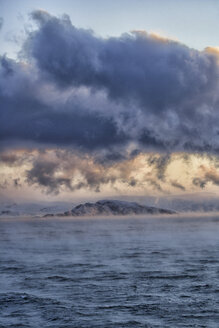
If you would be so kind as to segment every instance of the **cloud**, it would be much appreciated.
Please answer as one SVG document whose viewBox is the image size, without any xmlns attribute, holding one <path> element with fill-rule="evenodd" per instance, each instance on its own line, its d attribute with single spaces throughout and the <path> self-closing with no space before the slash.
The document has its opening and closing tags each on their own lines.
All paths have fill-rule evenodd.
<svg viewBox="0 0 219 328">
<path fill-rule="evenodd" d="M 3 56 L 0 61 L 0 97 L 2 105 L 0 115 L 0 132 L 1 142 L 22 143 L 35 143 L 47 145 L 49 144 L 53 145 L 68 146 L 68 145 L 90 149 L 104 147 L 126 141 L 123 132 L 118 130 L 115 121 L 110 117 L 102 114 L 96 110 L 87 106 L 87 102 L 90 97 L 81 96 L 79 100 L 77 96 L 70 96 L 62 101 L 47 101 L 42 86 L 43 81 L 38 77 L 35 71 L 26 66 L 14 62 Z M 95 103 L 90 106 L 95 108 Z M 46 89 L 45 83 L 43 86 Z"/>
<path fill-rule="evenodd" d="M 184 153 L 165 154 L 152 154 L 129 150 L 125 152 L 122 158 L 118 157 L 115 152 L 115 157 L 111 156 L 113 154 L 101 151 L 90 153 L 73 149 L 63 149 L 59 147 L 58 148 L 40 149 L 25 149 L 7 150 L 0 153 L 0 165 L 1 169 L 0 180 L 0 186 L 9 192 L 13 189 L 39 191 L 47 194 L 56 195 L 66 193 L 72 194 L 77 191 L 86 192 L 102 193 L 111 191 L 117 194 L 145 194 L 156 195 L 175 193 L 176 189 L 180 191 L 194 192 L 194 186 L 199 189 L 211 190 L 212 185 L 219 185 L 218 161 L 216 156 L 211 156 L 196 154 L 186 154 L 186 162 Z"/>
<path fill-rule="evenodd" d="M 58 164 L 50 161 L 45 161 L 41 159 L 37 159 L 34 163 L 33 167 L 29 170 L 27 172 L 27 181 L 30 185 L 34 184 L 45 187 L 48 193 L 52 193 L 53 192 L 58 194 L 59 190 L 63 185 L 71 189 L 71 182 L 70 178 L 59 177 L 55 177 L 54 175 L 58 166 Z"/>
<path fill-rule="evenodd" d="M 171 185 L 174 187 L 179 189 L 185 191 L 185 187 L 177 181 L 171 181 Z"/>
<path fill-rule="evenodd" d="M 93 158 L 85 156 L 81 154 L 72 154 L 72 152 L 55 150 L 37 154 L 32 161 L 31 168 L 25 172 L 26 182 L 30 185 L 34 185 L 41 188 L 47 193 L 58 194 L 61 190 L 66 190 L 70 191 L 79 190 L 83 188 L 93 190 L 96 192 L 100 191 L 101 186 L 112 183 L 112 184 L 116 181 L 116 177 L 110 169 L 106 170 L 105 167 L 94 162 Z"/>
<path fill-rule="evenodd" d="M 123 190 L 128 191 L 140 189 L 144 191 L 150 186 L 157 190 L 162 191 L 162 189 L 159 185 L 159 180 L 154 169 L 147 166 L 147 155 L 141 153 L 133 155 L 132 152 L 126 154 L 126 159 L 118 160 L 117 159 L 107 162 L 105 156 L 103 161 L 96 160 L 96 156 L 73 150 L 63 150 L 59 148 L 58 149 L 38 150 L 16 150 L 13 152 L 2 153 L 0 164 L 2 168 L 2 172 L 1 181 L 7 180 L 10 186 L 16 187 L 24 187 L 27 185 L 40 190 L 48 194 L 52 194 L 56 195 L 61 192 L 66 191 L 72 192 L 80 189 L 99 192 L 107 188 L 116 191 Z"/>
<path fill-rule="evenodd" d="M 5 150 L 7 151 L 0 151 L 0 164 L 3 164 L 9 166 L 7 167 L 12 167 L 21 166 L 25 163 L 29 163 L 31 161 L 31 157 L 29 153 L 28 152 L 24 152 L 19 150 L 15 151 L 10 151 Z"/>
<path fill-rule="evenodd" d="M 126 157 L 127 151 L 131 146 L 133 151 L 168 153 L 175 151 L 219 152 L 219 113 L 218 60 L 214 53 L 207 51 L 201 52 L 187 47 L 175 41 L 161 39 L 147 33 L 137 32 L 128 33 L 121 36 L 104 39 L 95 35 L 91 30 L 79 29 L 73 26 L 67 15 L 57 18 L 44 11 L 34 11 L 31 16 L 38 24 L 37 29 L 29 33 L 20 55 L 20 60 L 15 61 L 3 56 L 0 61 L 0 133 L 1 147 L 48 147 L 72 148 L 94 154 L 97 160 L 108 156 L 113 161 L 121 161 Z M 161 163 L 156 163 L 159 179 L 165 179 L 165 167 L 168 163 L 168 154 Z"/>
<path fill-rule="evenodd" d="M 152 155 L 148 158 L 148 162 L 149 166 L 153 166 L 155 169 L 157 178 L 160 180 L 165 181 L 165 176 L 166 170 L 171 160 L 171 156 L 168 154 L 164 154 L 166 155 Z"/>
<path fill-rule="evenodd" d="M 2 17 L 0 17 L 0 31 L 2 29 L 4 21 Z"/>
<path fill-rule="evenodd" d="M 205 51 L 213 55 L 218 57 L 219 59 L 219 47 L 207 47 L 206 46 Z"/>
<path fill-rule="evenodd" d="M 213 184 L 218 185 L 219 185 L 219 173 L 215 170 L 211 169 L 213 170 L 208 170 L 210 171 L 206 172 L 205 176 L 206 180 L 211 181 Z"/>
<path fill-rule="evenodd" d="M 117 190 L 123 188 L 127 189 L 139 188 L 143 190 L 148 186 L 152 186 L 152 188 L 162 193 L 162 188 L 160 184 L 159 178 L 155 172 L 144 166 L 147 162 L 146 158 L 140 154 L 127 156 L 127 158 L 120 161 L 117 160 L 108 162 L 104 161 L 97 161 L 95 156 L 91 156 L 84 153 L 74 152 L 67 150 L 60 150 L 56 149 L 37 153 L 34 155 L 31 153 L 32 158 L 29 169 L 25 171 L 25 180 L 30 186 L 33 185 L 38 187 L 48 194 L 50 193 L 55 194 L 65 190 L 72 191 L 83 189 L 87 190 L 91 190 L 95 192 L 100 192 L 104 187 L 108 186 L 112 189 Z"/>
<path fill-rule="evenodd" d="M 147 180 L 152 187 L 156 190 L 160 192 L 162 192 L 163 191 L 161 185 L 158 183 L 160 182 L 158 182 L 154 179 L 148 178 Z"/>
<path fill-rule="evenodd" d="M 216 168 L 214 167 L 206 167 L 205 165 L 201 165 L 200 168 L 200 173 L 201 177 L 195 177 L 193 180 L 193 184 L 202 188 L 206 188 L 205 187 L 208 182 L 210 182 L 213 184 L 218 186 L 219 184 L 219 174 Z"/>
<path fill-rule="evenodd" d="M 6 189 L 8 186 L 8 182 L 6 179 L 0 182 L 0 189 Z"/>
<path fill-rule="evenodd" d="M 17 188 L 22 187 L 21 183 L 20 182 L 20 178 L 17 178 L 13 180 L 14 184 L 14 187 Z"/>
<path fill-rule="evenodd" d="M 19 159 L 18 156 L 13 153 L 1 153 L 0 156 L 0 162 L 6 163 L 8 165 L 14 165 L 18 160 Z"/>
<path fill-rule="evenodd" d="M 217 68 L 214 58 L 206 53 L 193 50 L 177 42 L 169 40 L 164 42 L 146 33 L 138 32 L 127 33 L 118 38 L 103 39 L 94 35 L 91 30 L 78 29 L 73 26 L 69 18 L 65 16 L 61 19 L 51 16 L 47 12 L 36 11 L 32 16 L 39 24 L 39 29 L 31 33 L 26 44 L 26 50 L 29 56 L 35 59 L 39 67 L 54 81 L 64 86 L 73 85 L 84 85 L 95 88 L 105 89 L 110 98 L 126 102 L 134 101 L 144 110 L 161 112 L 169 108 L 185 104 L 185 99 L 192 98 L 192 102 L 198 105 L 205 94 L 207 96 L 217 80 Z"/>
</svg>

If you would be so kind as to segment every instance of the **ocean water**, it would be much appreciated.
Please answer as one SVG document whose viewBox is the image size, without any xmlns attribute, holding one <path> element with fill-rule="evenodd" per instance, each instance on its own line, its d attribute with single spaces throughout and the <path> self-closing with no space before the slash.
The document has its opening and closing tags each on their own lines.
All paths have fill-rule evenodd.
<svg viewBox="0 0 219 328">
<path fill-rule="evenodd" d="M 169 328 L 186 327 L 219 327 L 219 217 L 171 217 L 158 218 L 84 219 L 1 219 L 0 224 L 0 327 L 58 328 L 63 327 L 75 328 L 102 327 L 165 327 Z"/>
</svg>

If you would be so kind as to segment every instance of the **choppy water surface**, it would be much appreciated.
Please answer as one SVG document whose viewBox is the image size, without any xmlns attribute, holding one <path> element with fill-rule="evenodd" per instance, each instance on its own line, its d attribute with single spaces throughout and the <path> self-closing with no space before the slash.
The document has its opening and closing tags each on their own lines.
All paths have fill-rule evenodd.
<svg viewBox="0 0 219 328">
<path fill-rule="evenodd" d="M 218 217 L 192 218 L 172 218 L 104 219 L 1 219 L 0 224 L 0 327 L 44 327 L 78 327 L 174 327 L 219 327 L 219 221 Z"/>
</svg>

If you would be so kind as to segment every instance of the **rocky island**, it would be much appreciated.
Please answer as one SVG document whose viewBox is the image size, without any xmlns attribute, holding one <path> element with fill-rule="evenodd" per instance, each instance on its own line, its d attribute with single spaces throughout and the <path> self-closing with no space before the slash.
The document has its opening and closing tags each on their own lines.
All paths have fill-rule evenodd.
<svg viewBox="0 0 219 328">
<path fill-rule="evenodd" d="M 115 216 L 133 215 L 156 214 L 172 214 L 176 213 L 175 211 L 166 209 L 153 207 L 149 206 L 141 205 L 135 202 L 131 202 L 115 200 L 101 200 L 94 203 L 88 203 L 80 204 L 76 206 L 71 210 L 63 213 L 57 214 L 47 214 L 43 217 L 54 216 L 75 216 L 73 217 L 80 216 L 78 217 L 85 216 Z"/>
</svg>

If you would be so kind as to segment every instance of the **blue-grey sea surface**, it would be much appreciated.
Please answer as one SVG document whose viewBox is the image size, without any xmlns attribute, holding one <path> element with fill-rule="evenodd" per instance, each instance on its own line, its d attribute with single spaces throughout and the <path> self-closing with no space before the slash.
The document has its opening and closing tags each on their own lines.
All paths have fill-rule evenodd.
<svg viewBox="0 0 219 328">
<path fill-rule="evenodd" d="M 75 219 L 55 218 L 1 219 L 0 224 L 0 327 L 60 328 L 134 327 L 196 327 L 219 328 L 219 216 L 191 217 L 172 217 Z"/>
</svg>

